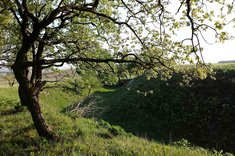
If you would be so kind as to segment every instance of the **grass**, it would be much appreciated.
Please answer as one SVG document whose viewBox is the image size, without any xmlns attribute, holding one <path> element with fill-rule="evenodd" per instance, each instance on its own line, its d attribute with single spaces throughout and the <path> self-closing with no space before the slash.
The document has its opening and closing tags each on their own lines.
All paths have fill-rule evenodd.
<svg viewBox="0 0 235 156">
<path fill-rule="evenodd" d="M 167 81 L 159 79 L 153 79 L 147 80 L 145 76 L 139 77 L 129 84 L 128 85 L 109 92 L 102 92 L 98 91 L 88 98 L 80 105 L 80 109 L 84 108 L 88 109 L 83 116 L 90 118 L 94 117 L 100 119 L 107 121 L 112 124 L 121 126 L 123 128 L 127 131 L 139 136 L 146 136 L 149 138 L 162 142 L 169 143 L 169 141 L 176 141 L 186 139 L 195 145 L 202 146 L 206 148 L 235 152 L 235 146 L 234 141 L 235 139 L 234 128 L 235 120 L 234 116 L 235 110 L 234 89 L 235 85 L 234 81 L 235 73 L 235 64 L 227 64 L 225 65 L 217 65 L 213 66 L 215 74 L 213 79 L 209 77 L 203 80 L 191 77 L 184 78 L 180 75 L 174 75 L 171 79 Z M 90 110 L 89 106 L 93 106 Z"/>
<path fill-rule="evenodd" d="M 121 127 L 112 125 L 102 120 L 89 119 L 61 113 L 59 112 L 68 105 L 81 98 L 75 93 L 70 91 L 66 91 L 61 88 L 48 89 L 42 93 L 42 108 L 45 118 L 52 128 L 60 137 L 60 141 L 56 142 L 49 142 L 39 137 L 38 136 L 34 128 L 29 112 L 25 110 L 21 112 L 15 112 L 14 107 L 19 101 L 17 94 L 17 87 L 1 87 L 0 90 L 0 147 L 1 155 L 81 155 L 137 155 L 141 156 L 146 155 L 146 156 L 153 155 L 175 155 L 179 156 L 190 155 L 194 156 L 207 155 L 222 155 L 219 153 L 214 153 L 198 147 L 187 146 L 187 144 L 167 145 L 146 139 L 147 138 L 140 138 L 124 131 Z"/>
</svg>

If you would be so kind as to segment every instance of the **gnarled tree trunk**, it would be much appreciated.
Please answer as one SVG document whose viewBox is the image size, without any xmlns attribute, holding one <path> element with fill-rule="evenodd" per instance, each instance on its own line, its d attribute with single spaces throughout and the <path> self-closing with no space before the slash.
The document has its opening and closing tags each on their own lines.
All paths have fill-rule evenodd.
<svg viewBox="0 0 235 156">
<path fill-rule="evenodd" d="M 28 90 L 28 95 L 26 101 L 27 99 L 27 106 L 31 114 L 34 124 L 35 127 L 39 135 L 40 136 L 45 138 L 49 140 L 55 140 L 56 138 L 52 130 L 48 125 L 45 120 L 42 114 L 41 107 L 40 109 L 39 97 L 39 93 L 41 92 L 36 92 L 33 90 Z"/>
<path fill-rule="evenodd" d="M 39 96 L 41 89 L 45 83 L 41 81 L 42 77 L 42 69 L 39 65 L 32 67 L 31 79 L 29 81 L 28 75 L 29 71 L 27 66 L 25 66 L 25 62 L 27 62 L 28 58 L 27 54 L 31 47 L 33 47 L 33 42 L 27 39 L 28 40 L 24 40 L 21 49 L 18 51 L 17 56 L 15 62 L 12 67 L 14 74 L 16 79 L 19 84 L 19 88 L 18 91 L 19 95 L 22 105 L 27 106 L 27 107 L 31 114 L 34 124 L 35 127 L 39 135 L 40 136 L 45 138 L 49 140 L 56 140 L 57 138 L 50 127 L 48 125 L 43 117 L 39 101 Z M 41 50 L 43 50 L 43 47 L 41 47 Z M 40 57 L 38 57 L 39 61 Z"/>
<path fill-rule="evenodd" d="M 22 84 L 19 85 L 19 95 L 22 105 L 27 106 L 27 107 L 31 114 L 34 124 L 35 127 L 39 135 L 40 136 L 45 138 L 49 140 L 54 140 L 57 138 L 50 127 L 48 125 L 43 117 L 40 105 L 39 100 L 40 89 L 34 86 L 28 81 L 28 83 Z M 15 72 L 16 74 L 19 69 L 12 68 L 14 69 L 14 74 Z M 19 75 L 15 74 L 17 78 L 22 77 L 22 75 Z"/>
</svg>

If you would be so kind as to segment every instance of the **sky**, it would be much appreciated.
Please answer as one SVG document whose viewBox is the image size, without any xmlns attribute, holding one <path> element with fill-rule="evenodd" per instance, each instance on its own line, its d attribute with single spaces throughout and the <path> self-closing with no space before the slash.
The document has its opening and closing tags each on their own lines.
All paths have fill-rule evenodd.
<svg viewBox="0 0 235 156">
<path fill-rule="evenodd" d="M 216 43 L 212 45 L 205 44 L 203 45 L 204 49 L 203 56 L 206 63 L 219 63 L 217 62 L 222 61 L 235 60 L 235 40 L 231 40 L 229 41 L 225 41 L 225 43 Z"/>
<path fill-rule="evenodd" d="M 201 47 L 203 48 L 203 52 L 202 53 L 205 63 L 217 63 L 220 61 L 224 61 L 235 60 L 235 39 L 231 40 L 227 40 L 223 42 L 225 43 L 217 42 L 216 41 L 214 37 L 214 33 L 210 32 L 204 32 L 203 35 L 205 39 L 206 37 L 207 44 L 199 35 Z M 188 27 L 187 28 L 179 30 L 177 34 L 173 38 L 173 40 L 181 41 L 184 39 L 189 37 L 191 30 L 190 31 Z M 226 31 L 228 31 L 231 35 L 235 36 L 235 28 L 229 27 L 228 27 Z"/>
</svg>

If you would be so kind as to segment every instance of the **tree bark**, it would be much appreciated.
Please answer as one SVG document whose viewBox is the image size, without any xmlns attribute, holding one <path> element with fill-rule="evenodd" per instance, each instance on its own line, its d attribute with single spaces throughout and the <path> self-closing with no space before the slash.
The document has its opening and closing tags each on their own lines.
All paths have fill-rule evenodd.
<svg viewBox="0 0 235 156">
<path fill-rule="evenodd" d="M 18 90 L 18 94 L 20 99 L 21 105 L 22 106 L 27 106 L 27 99 L 26 98 L 27 96 L 24 91 L 21 84 L 20 86 L 19 84 Z"/>
<path fill-rule="evenodd" d="M 30 94 L 28 101 L 28 108 L 31 114 L 34 124 L 35 127 L 39 135 L 40 136 L 46 138 L 48 140 L 57 140 L 57 138 L 50 127 L 49 127 L 44 118 L 42 114 L 42 113 L 39 101 L 39 92 L 35 94 L 33 91 L 30 91 L 29 96 Z"/>
<path fill-rule="evenodd" d="M 31 114 L 34 124 L 35 127 L 39 136 L 46 138 L 48 140 L 57 140 L 57 138 L 56 136 L 46 122 L 44 117 L 43 117 L 39 101 L 39 96 L 40 90 L 39 90 L 34 87 L 30 88 L 26 87 L 29 85 L 25 84 L 20 84 L 19 87 L 19 95 L 22 105 L 28 106 L 27 107 Z"/>
<path fill-rule="evenodd" d="M 41 76 L 42 69 L 38 67 L 38 78 L 36 82 L 31 82 L 28 77 L 28 67 L 23 66 L 22 63 L 27 60 L 27 53 L 32 45 L 30 44 L 23 44 L 22 48 L 18 52 L 16 60 L 12 68 L 16 79 L 19 84 L 19 88 L 18 91 L 21 103 L 27 107 L 31 114 L 34 124 L 35 127 L 39 136 L 46 138 L 48 140 L 57 140 L 56 136 L 46 122 L 42 114 L 42 113 L 39 101 L 39 96 L 43 82 L 42 84 L 41 80 Z"/>
</svg>

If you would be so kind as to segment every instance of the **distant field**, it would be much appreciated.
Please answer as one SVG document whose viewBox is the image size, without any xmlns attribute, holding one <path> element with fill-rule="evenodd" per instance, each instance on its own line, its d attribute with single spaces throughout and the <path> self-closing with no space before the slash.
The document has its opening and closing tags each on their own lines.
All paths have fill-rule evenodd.
<svg viewBox="0 0 235 156">
<path fill-rule="evenodd" d="M 4 79 L 0 77 L 0 86 L 7 86 L 8 84 L 8 82 Z"/>
<path fill-rule="evenodd" d="M 68 78 L 74 77 L 77 74 L 74 71 L 70 70 L 62 70 L 64 71 L 52 72 L 47 72 L 43 73 L 43 80 L 45 80 L 49 82 L 63 81 L 64 80 Z M 9 79 L 11 83 L 14 79 L 14 75 L 13 74 L 9 74 L 5 75 L 4 73 L 4 75 L 0 73 L 0 86 L 9 86 L 9 81 L 8 81 Z M 17 82 L 15 81 L 14 85 L 17 85 Z"/>
</svg>

